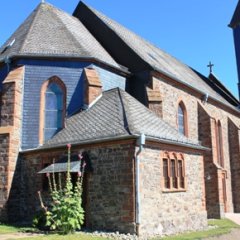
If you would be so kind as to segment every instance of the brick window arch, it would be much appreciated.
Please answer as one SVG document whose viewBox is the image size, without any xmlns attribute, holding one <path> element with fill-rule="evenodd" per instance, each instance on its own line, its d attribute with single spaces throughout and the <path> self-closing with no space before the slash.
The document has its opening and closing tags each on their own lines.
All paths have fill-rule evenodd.
<svg viewBox="0 0 240 240">
<path fill-rule="evenodd" d="M 187 117 L 187 111 L 184 103 L 182 102 L 184 101 L 180 101 L 178 105 L 177 114 L 177 125 L 179 133 L 184 134 L 182 135 L 188 136 L 188 127 L 187 120 L 188 122 Z"/>
<path fill-rule="evenodd" d="M 57 76 L 53 76 L 43 83 L 41 90 L 40 113 L 40 125 L 39 140 L 40 144 L 42 144 L 56 134 L 59 130 L 63 128 L 64 124 L 64 120 L 66 109 L 66 88 L 64 83 Z"/>
<path fill-rule="evenodd" d="M 215 122 L 216 124 L 216 138 L 217 154 L 217 158 L 218 164 L 222 167 L 224 167 L 224 163 L 223 148 L 223 141 L 222 130 L 222 126 L 220 120 L 219 120 Z"/>
</svg>

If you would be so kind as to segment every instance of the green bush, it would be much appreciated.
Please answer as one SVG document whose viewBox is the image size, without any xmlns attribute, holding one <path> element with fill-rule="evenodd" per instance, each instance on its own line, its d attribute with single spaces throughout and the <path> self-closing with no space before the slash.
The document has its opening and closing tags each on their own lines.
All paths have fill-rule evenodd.
<svg viewBox="0 0 240 240">
<path fill-rule="evenodd" d="M 46 226 L 46 218 L 45 211 L 41 210 L 42 211 L 37 212 L 33 218 L 32 225 L 33 227 L 38 229 L 41 230 L 45 231 L 50 230 L 50 228 Z"/>
<path fill-rule="evenodd" d="M 58 184 L 56 182 L 54 172 L 51 179 L 50 174 L 47 175 L 49 184 L 50 194 L 50 202 L 48 207 L 44 206 L 40 191 L 39 196 L 41 204 L 44 214 L 44 219 L 41 215 L 34 220 L 35 225 L 41 225 L 41 223 L 44 223 L 45 227 L 49 227 L 51 231 L 52 230 L 57 231 L 63 234 L 71 233 L 78 229 L 80 229 L 83 223 L 84 219 L 84 211 L 82 207 L 82 184 L 84 173 L 84 168 L 85 164 L 83 164 L 82 172 L 79 171 L 76 185 L 73 188 L 70 171 L 70 164 L 71 146 L 72 145 L 68 144 L 68 163 L 66 181 L 63 188 L 62 186 L 60 173 Z M 81 161 L 81 155 L 79 160 Z"/>
</svg>

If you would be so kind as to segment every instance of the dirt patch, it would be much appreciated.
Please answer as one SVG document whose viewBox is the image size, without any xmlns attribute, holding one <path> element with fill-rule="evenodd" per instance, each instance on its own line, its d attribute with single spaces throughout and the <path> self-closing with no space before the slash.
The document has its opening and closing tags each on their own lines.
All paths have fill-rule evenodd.
<svg viewBox="0 0 240 240">
<path fill-rule="evenodd" d="M 10 234 L 1 234 L 0 236 L 0 240 L 16 239 L 19 239 L 29 237 L 40 236 L 43 234 L 28 233 L 14 233 Z"/>
<path fill-rule="evenodd" d="M 240 229 L 234 229 L 228 234 L 215 237 L 206 238 L 205 240 L 239 240 L 240 238 Z"/>
</svg>

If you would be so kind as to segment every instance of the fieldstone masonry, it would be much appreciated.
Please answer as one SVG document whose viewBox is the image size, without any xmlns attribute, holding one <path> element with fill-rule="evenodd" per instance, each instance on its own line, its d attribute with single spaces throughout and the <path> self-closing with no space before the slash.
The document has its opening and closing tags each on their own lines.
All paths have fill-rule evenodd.
<svg viewBox="0 0 240 240">
<path fill-rule="evenodd" d="M 187 152 L 183 152 L 185 162 L 186 184 L 186 189 L 178 192 L 171 191 L 171 192 L 164 191 L 163 187 L 161 184 L 163 176 L 161 154 L 165 151 L 163 150 L 170 151 L 163 146 L 155 146 L 147 145 L 144 149 L 140 157 L 141 165 L 140 175 L 141 177 L 141 223 L 141 232 L 145 234 L 174 234 L 188 230 L 204 229 L 207 225 L 206 217 L 204 185 L 202 175 L 204 170 L 203 167 L 203 157 L 200 155 Z"/>
<path fill-rule="evenodd" d="M 21 123 L 22 117 L 22 83 L 24 72 L 24 67 L 19 67 L 9 72 L 8 76 L 6 78 L 3 82 L 3 88 L 1 96 L 0 136 L 0 165 L 1 167 L 0 172 L 1 176 L 0 195 L 0 204 L 2 211 L 6 211 L 8 198 L 12 184 L 13 177 L 15 172 L 20 146 Z M 1 214 L 0 217 L 2 220 L 6 220 L 8 214 Z"/>
<path fill-rule="evenodd" d="M 183 88 L 171 79 L 162 75 L 163 74 L 153 73 L 152 81 L 154 86 L 161 92 L 162 100 L 160 106 L 162 110 L 162 118 L 175 128 L 177 128 L 177 110 L 178 104 L 181 100 L 186 107 L 188 118 L 187 122 L 188 126 L 188 137 L 192 139 L 199 140 L 202 145 L 209 148 L 211 150 L 205 152 L 204 156 L 205 170 L 204 175 L 206 191 L 206 204 L 208 215 L 208 217 L 224 217 L 224 212 L 232 212 L 234 206 L 234 209 L 239 208 L 239 196 L 234 195 L 237 199 L 233 200 L 232 195 L 232 181 L 230 161 L 237 162 L 234 160 L 234 151 L 235 153 L 235 158 L 239 158 L 239 153 L 236 153 L 238 147 L 236 142 L 232 144 L 235 140 L 238 133 L 237 127 L 231 130 L 228 123 L 229 119 L 234 122 L 236 126 L 240 126 L 239 113 L 229 108 L 220 106 L 212 100 L 205 102 L 202 101 L 202 96 L 194 92 L 190 93 L 188 88 Z M 224 167 L 219 166 L 217 159 L 216 121 L 220 121 L 222 127 L 223 151 Z"/>
<path fill-rule="evenodd" d="M 105 146 L 87 147 L 78 146 L 73 149 L 72 154 L 76 154 L 80 150 L 86 151 L 90 156 L 93 172 L 85 174 L 86 180 L 85 187 L 87 187 L 86 199 L 87 203 L 85 207 L 86 215 L 86 225 L 88 228 L 105 230 L 117 231 L 129 233 L 134 233 L 135 229 L 134 218 L 135 220 L 134 209 L 133 165 L 134 149 L 133 141 L 129 141 L 115 144 L 111 143 Z M 15 181 L 13 192 L 21 196 L 11 207 L 11 211 L 16 215 L 11 217 L 16 221 L 24 217 L 25 220 L 30 222 L 35 213 L 39 210 L 40 205 L 37 192 L 42 189 L 42 180 L 44 176 L 38 173 L 46 163 L 52 163 L 54 158 L 56 162 L 60 157 L 67 155 L 67 147 L 56 151 L 49 151 L 34 153 L 28 153 L 21 155 L 21 172 L 15 177 Z M 23 186 L 19 192 L 19 185 Z M 43 192 L 43 197 L 47 194 Z"/>
<path fill-rule="evenodd" d="M 81 146 L 72 148 L 72 154 L 77 154 L 79 150 L 87 152 L 90 158 L 93 172 L 86 173 L 83 193 L 86 199 L 86 203 L 85 207 L 86 215 L 85 221 L 88 228 L 101 230 L 118 231 L 124 233 L 136 234 L 135 215 L 135 155 L 138 149 L 135 139 L 118 142 L 109 142 L 104 144 L 92 146 Z M 203 175 L 203 157 L 198 154 L 185 152 L 187 183 L 187 190 L 176 193 L 165 193 L 161 185 L 162 178 L 161 161 L 161 157 L 162 146 L 154 147 L 150 145 L 145 146 L 143 153 L 140 156 L 140 172 L 141 180 L 140 184 L 141 208 L 141 216 L 140 235 L 169 234 L 189 230 L 201 229 L 207 226 L 204 191 L 202 173 Z M 67 154 L 67 147 L 58 150 L 44 151 L 40 151 L 32 153 L 25 153 L 21 155 L 21 173 L 15 176 L 15 182 L 13 191 L 17 194 L 19 198 L 11 208 L 11 212 L 15 213 L 14 220 L 21 219 L 24 215 L 24 219 L 31 221 L 32 217 L 39 210 L 40 205 L 37 192 L 42 189 L 43 178 L 44 176 L 38 173 L 46 163 L 51 163 L 54 158 L 56 160 Z M 43 199 L 47 196 L 43 191 Z"/>
</svg>

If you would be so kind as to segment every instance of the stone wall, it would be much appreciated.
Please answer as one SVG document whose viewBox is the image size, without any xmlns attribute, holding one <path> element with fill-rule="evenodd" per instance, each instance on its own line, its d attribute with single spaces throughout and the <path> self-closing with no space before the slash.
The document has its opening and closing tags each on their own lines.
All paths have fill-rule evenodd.
<svg viewBox="0 0 240 240">
<path fill-rule="evenodd" d="M 85 186 L 87 189 L 86 204 L 85 208 L 86 212 L 86 223 L 87 227 L 94 229 L 117 231 L 128 233 L 134 233 L 135 229 L 134 202 L 134 190 L 133 181 L 134 167 L 133 163 L 134 149 L 133 141 L 124 143 L 119 143 L 93 147 L 77 148 L 73 148 L 72 155 L 76 154 L 80 150 L 87 151 L 91 160 L 93 172 L 85 174 L 86 180 Z M 34 214 L 39 210 L 40 205 L 37 192 L 42 189 L 42 180 L 44 176 L 38 173 L 46 163 L 51 163 L 54 157 L 55 161 L 67 153 L 67 148 L 60 150 L 35 153 L 26 153 L 21 156 L 21 169 L 15 177 L 14 185 L 12 191 L 13 192 L 12 199 L 18 199 L 18 201 L 12 201 L 11 210 L 12 215 L 11 219 L 17 221 L 24 219 L 30 222 Z M 43 198 L 46 198 L 46 193 L 43 193 Z"/>
<path fill-rule="evenodd" d="M 162 99 L 161 105 L 162 113 L 162 118 L 167 122 L 173 127 L 177 129 L 177 119 L 178 105 L 181 100 L 185 105 L 188 117 L 188 137 L 195 140 L 198 140 L 198 119 L 197 106 L 198 102 L 197 99 L 187 92 L 188 91 L 181 90 L 175 86 L 171 85 L 171 83 L 168 83 L 164 80 L 153 77 L 152 82 L 153 80 L 154 89 L 159 89 Z"/>
<path fill-rule="evenodd" d="M 1 209 L 6 210 L 7 208 L 7 203 L 17 163 L 18 156 L 18 152 L 20 147 L 21 127 L 22 113 L 22 82 L 24 74 L 24 67 L 19 67 L 10 71 L 7 76 L 3 82 L 2 90 L 0 124 L 0 156 L 1 176 L 1 180 L 2 180 L 0 189 L 1 201 Z M 7 221 L 6 214 L 1 214 L 1 217 Z"/>
<path fill-rule="evenodd" d="M 211 180 L 206 182 L 206 186 L 212 184 L 212 187 L 206 188 L 207 194 L 207 205 L 209 217 L 217 216 L 219 217 L 223 216 L 225 211 L 229 212 L 233 212 L 232 186 L 230 162 L 230 148 L 229 144 L 231 143 L 230 138 L 234 141 L 234 135 L 229 135 L 228 123 L 228 119 L 231 119 L 238 127 L 240 124 L 240 114 L 234 113 L 230 107 L 223 107 L 212 100 L 205 103 L 201 100 L 202 96 L 181 86 L 161 76 L 152 78 L 153 85 L 160 91 L 162 99 L 161 105 L 162 113 L 162 118 L 175 128 L 177 128 L 177 110 L 178 104 L 181 100 L 185 104 L 188 117 L 188 138 L 196 140 L 200 140 L 204 146 L 211 148 L 212 152 L 205 155 L 205 179 L 209 178 L 209 173 Z M 223 141 L 224 168 L 219 167 L 216 163 L 216 145 L 215 127 L 213 127 L 213 120 L 221 121 Z M 226 182 L 227 202 L 225 208 L 225 210 L 222 202 L 223 188 L 222 177 L 224 173 L 226 177 Z M 205 126 L 205 120 L 200 117 L 199 110 L 199 105 L 208 117 L 209 124 Z M 214 202 L 214 204 L 209 204 L 209 202 Z M 211 188 L 215 188 L 214 192 Z"/>
<path fill-rule="evenodd" d="M 141 167 L 140 170 L 140 183 L 141 190 L 140 194 L 141 198 L 141 225 L 140 229 L 142 234 L 174 234 L 185 231 L 204 229 L 207 225 L 207 218 L 205 206 L 205 198 L 203 172 L 203 158 L 201 155 L 184 152 L 186 182 L 186 191 L 184 190 L 177 192 L 166 192 L 161 184 L 163 176 L 161 154 L 164 150 L 164 147 L 152 147 L 148 145 L 144 147 L 144 149 L 140 156 Z"/>
<path fill-rule="evenodd" d="M 207 147 L 213 151 L 206 151 L 204 158 L 205 180 L 206 201 L 206 205 L 208 216 L 208 218 L 218 218 L 222 215 L 220 213 L 219 196 L 219 186 L 217 172 L 217 166 L 214 164 L 213 157 L 216 153 L 216 141 L 214 141 L 215 137 L 215 132 L 213 123 L 213 119 L 211 119 L 209 115 L 199 103 L 198 105 L 199 127 L 199 139 L 203 146 Z"/>
<path fill-rule="evenodd" d="M 7 134 L 0 134 L 0 220 L 6 220 L 7 218 L 6 206 L 5 206 L 7 199 L 8 193 L 7 184 L 7 180 L 8 162 L 9 139 L 9 133 L 5 133 Z"/>
<path fill-rule="evenodd" d="M 72 155 L 76 155 L 79 151 L 86 151 L 90 158 L 93 171 L 85 174 L 85 180 L 83 193 L 86 205 L 85 206 L 86 215 L 85 219 L 87 227 L 96 230 L 102 230 L 117 231 L 125 233 L 136 233 L 135 216 L 135 188 L 134 157 L 138 148 L 135 147 L 136 142 L 132 140 L 115 143 L 110 143 L 81 147 L 74 147 L 72 150 Z M 184 152 L 187 184 L 187 191 L 175 192 L 164 192 L 161 185 L 163 173 L 160 155 L 164 151 L 163 146 L 159 147 L 155 147 L 148 145 L 140 156 L 140 173 L 141 219 L 142 219 L 139 231 L 140 235 L 167 234 L 171 234 L 191 230 L 203 229 L 207 224 L 204 189 L 203 170 L 203 160 L 202 156 L 197 154 Z M 54 158 L 55 160 L 67 155 L 67 148 L 56 150 L 50 150 L 26 153 L 21 155 L 19 170 L 15 176 L 11 197 L 15 200 L 11 206 L 11 219 L 21 221 L 22 219 L 30 221 L 36 212 L 40 209 L 40 205 L 37 192 L 42 189 L 44 175 L 38 173 L 46 163 L 51 163 Z M 42 191 L 43 200 L 47 198 L 47 193 Z"/>
</svg>

